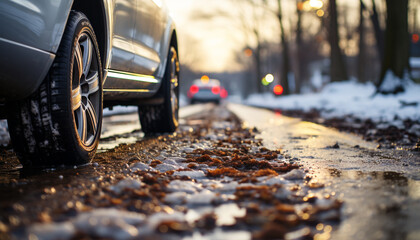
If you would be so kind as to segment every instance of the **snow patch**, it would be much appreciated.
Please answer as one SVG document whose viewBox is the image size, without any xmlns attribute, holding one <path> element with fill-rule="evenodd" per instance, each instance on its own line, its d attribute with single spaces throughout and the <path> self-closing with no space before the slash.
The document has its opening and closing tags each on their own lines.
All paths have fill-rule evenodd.
<svg viewBox="0 0 420 240">
<path fill-rule="evenodd" d="M 77 228 L 79 230 L 90 235 L 98 237 L 118 239 L 130 239 L 138 235 L 138 230 L 136 227 L 145 222 L 146 217 L 142 214 L 125 211 L 114 209 L 98 209 L 91 212 L 81 214 L 74 220 L 74 224 Z"/>
<path fill-rule="evenodd" d="M 40 224 L 38 223 L 31 226 L 26 231 L 28 236 L 35 236 L 37 240 L 38 239 L 48 240 L 63 239 L 70 239 L 76 232 L 76 230 L 74 226 L 69 222 L 66 222 L 62 223 L 58 223 Z"/>
<path fill-rule="evenodd" d="M 187 198 L 187 193 L 185 192 L 172 192 L 174 193 L 167 194 L 164 199 L 164 201 L 165 203 L 177 205 L 182 204 L 184 203 L 186 198 Z"/>
<path fill-rule="evenodd" d="M 140 162 L 136 162 L 136 163 L 131 164 L 129 168 L 132 171 L 139 171 L 137 170 L 144 171 L 150 171 L 154 169 L 152 168 L 148 165 L 144 163 Z"/>
<path fill-rule="evenodd" d="M 189 196 L 188 195 L 187 204 L 190 205 L 208 205 L 215 201 L 217 197 L 216 194 L 206 189 L 200 192 L 196 193 L 195 193 Z"/>
<path fill-rule="evenodd" d="M 196 170 L 198 171 L 182 171 L 176 172 L 175 171 L 174 176 L 185 176 L 189 177 L 193 179 L 200 179 L 205 177 L 206 176 L 204 172 L 200 170 Z"/>
<path fill-rule="evenodd" d="M 110 187 L 111 190 L 117 194 L 119 194 L 125 190 L 126 189 L 138 189 L 145 184 L 140 181 L 141 180 L 130 178 L 125 178 L 117 183 L 117 184 Z"/>
<path fill-rule="evenodd" d="M 406 80 L 405 92 L 394 95 L 384 95 L 378 94 L 374 95 L 376 88 L 373 83 L 358 83 L 355 81 L 343 81 L 345 82 L 328 83 L 321 92 L 317 93 L 299 94 L 277 97 L 270 93 L 251 95 L 244 103 L 255 106 L 259 106 L 273 109 L 296 110 L 300 110 L 308 112 L 312 109 L 320 110 L 322 117 L 329 118 L 350 115 L 356 118 L 365 119 L 371 119 L 375 122 L 388 122 L 392 123 L 395 119 L 410 119 L 416 121 L 420 120 L 420 84 L 416 84 Z M 402 106 L 402 102 L 414 104 L 407 106 Z"/>
<path fill-rule="evenodd" d="M 397 88 L 401 87 L 401 85 L 402 79 L 394 75 L 394 73 L 392 71 L 388 70 L 381 85 L 379 89 L 382 92 L 394 92 Z"/>
<path fill-rule="evenodd" d="M 171 213 L 159 212 L 154 214 L 149 217 L 148 218 L 148 224 L 150 228 L 154 230 L 161 223 L 165 221 L 173 221 L 182 222 L 186 221 L 186 218 L 184 213 L 176 211 L 176 212 Z"/>
<path fill-rule="evenodd" d="M 157 170 L 162 173 L 168 171 L 172 170 L 176 170 L 179 169 L 179 166 L 175 165 L 168 164 L 166 163 L 161 163 L 163 164 L 159 164 L 154 168 Z"/>
<path fill-rule="evenodd" d="M 177 192 L 179 191 L 184 192 L 190 194 L 195 193 L 202 189 L 202 184 L 197 183 L 190 181 L 174 180 L 169 183 L 167 187 L 168 191 L 173 192 Z"/>
<path fill-rule="evenodd" d="M 293 169 L 293 170 L 281 176 L 285 179 L 288 180 L 303 180 L 306 175 L 306 174 L 303 170 L 299 169 Z"/>
</svg>

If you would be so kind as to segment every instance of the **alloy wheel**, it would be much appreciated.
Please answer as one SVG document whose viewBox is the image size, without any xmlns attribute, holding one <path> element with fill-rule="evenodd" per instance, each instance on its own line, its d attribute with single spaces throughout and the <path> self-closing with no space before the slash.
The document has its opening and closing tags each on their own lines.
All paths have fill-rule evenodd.
<svg viewBox="0 0 420 240">
<path fill-rule="evenodd" d="M 80 140 L 85 146 L 89 146 L 94 143 L 97 132 L 101 108 L 99 69 L 99 64 L 91 38 L 87 33 L 83 32 L 79 37 L 76 45 L 74 51 L 73 77 L 72 81 L 71 102 L 75 126 Z"/>
</svg>

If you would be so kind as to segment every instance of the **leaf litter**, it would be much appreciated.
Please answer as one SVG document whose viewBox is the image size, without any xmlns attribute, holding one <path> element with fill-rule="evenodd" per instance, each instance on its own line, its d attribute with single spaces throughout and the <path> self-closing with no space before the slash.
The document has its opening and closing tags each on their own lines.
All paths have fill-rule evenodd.
<svg viewBox="0 0 420 240">
<path fill-rule="evenodd" d="M 28 237 L 36 239 L 76 239 L 81 238 L 140 239 L 329 239 L 334 228 L 339 223 L 342 201 L 324 189 L 323 183 L 313 180 L 308 172 L 299 165 L 297 160 L 282 154 L 281 149 L 270 150 L 264 147 L 261 139 L 257 138 L 257 130 L 244 127 L 238 118 L 223 108 L 216 108 L 208 112 L 196 115 L 187 119 L 175 134 L 148 138 L 131 145 L 122 145 L 107 152 L 98 154 L 93 165 L 96 172 L 92 175 L 94 181 L 75 186 L 56 187 L 58 192 L 73 192 L 72 198 L 62 207 L 57 206 L 43 212 L 44 222 L 39 219 L 22 221 L 15 224 L 10 223 L 14 215 L 2 216 L 1 224 L 15 237 Z"/>
</svg>

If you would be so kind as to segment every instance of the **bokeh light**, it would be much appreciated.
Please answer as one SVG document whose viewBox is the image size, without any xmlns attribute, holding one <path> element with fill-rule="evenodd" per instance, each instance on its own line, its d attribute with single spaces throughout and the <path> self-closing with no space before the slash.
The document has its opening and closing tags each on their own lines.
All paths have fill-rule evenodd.
<svg viewBox="0 0 420 240">
<path fill-rule="evenodd" d="M 276 95 L 280 95 L 282 94 L 284 89 L 283 88 L 281 85 L 275 85 L 273 89 L 273 93 Z"/>
</svg>

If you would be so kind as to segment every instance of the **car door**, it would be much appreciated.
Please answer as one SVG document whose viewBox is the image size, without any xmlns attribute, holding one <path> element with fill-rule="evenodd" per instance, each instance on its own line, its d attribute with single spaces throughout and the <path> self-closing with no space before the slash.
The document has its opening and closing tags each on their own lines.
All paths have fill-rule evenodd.
<svg viewBox="0 0 420 240">
<path fill-rule="evenodd" d="M 161 47 L 161 41 L 164 33 L 166 20 L 165 14 L 162 10 L 162 4 L 161 0 L 137 0 L 136 18 L 135 27 L 135 33 L 133 39 L 134 56 L 133 65 L 133 70 L 137 73 L 148 75 L 154 75 L 160 63 L 163 58 L 159 54 Z"/>
<path fill-rule="evenodd" d="M 133 72 L 132 64 L 134 57 L 132 40 L 134 36 L 135 32 L 135 16 L 136 12 L 137 0 L 115 0 L 113 20 L 112 52 L 111 57 L 110 69 L 115 70 L 127 72 Z"/>
</svg>

